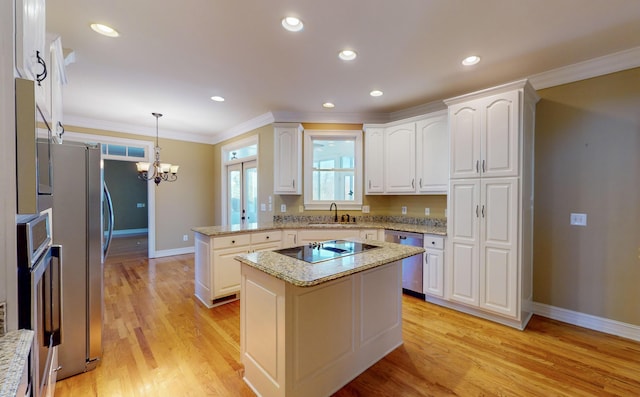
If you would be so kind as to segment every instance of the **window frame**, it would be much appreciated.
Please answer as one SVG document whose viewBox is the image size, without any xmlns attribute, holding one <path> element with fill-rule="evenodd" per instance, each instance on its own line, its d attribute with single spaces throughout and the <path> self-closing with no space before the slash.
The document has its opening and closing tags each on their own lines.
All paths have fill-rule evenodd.
<svg viewBox="0 0 640 397">
<path fill-rule="evenodd" d="M 364 161 L 363 160 L 363 134 L 362 130 L 304 130 L 304 165 L 304 210 L 328 210 L 331 204 L 335 202 L 339 209 L 352 210 L 362 210 Z M 313 140 L 317 139 L 328 140 L 332 139 L 337 140 L 345 140 L 354 140 L 354 193 L 353 200 L 313 200 Z"/>
</svg>

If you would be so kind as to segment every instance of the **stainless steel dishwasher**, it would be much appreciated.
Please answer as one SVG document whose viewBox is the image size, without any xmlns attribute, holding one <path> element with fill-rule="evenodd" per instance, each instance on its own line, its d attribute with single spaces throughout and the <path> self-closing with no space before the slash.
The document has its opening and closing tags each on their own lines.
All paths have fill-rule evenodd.
<svg viewBox="0 0 640 397">
<path fill-rule="evenodd" d="M 406 258 L 402 260 L 402 286 L 404 292 L 408 292 L 413 295 L 424 297 L 423 282 L 423 254 Z M 399 231 L 385 230 L 385 241 L 405 245 L 423 247 L 424 236 L 423 234 Z"/>
</svg>

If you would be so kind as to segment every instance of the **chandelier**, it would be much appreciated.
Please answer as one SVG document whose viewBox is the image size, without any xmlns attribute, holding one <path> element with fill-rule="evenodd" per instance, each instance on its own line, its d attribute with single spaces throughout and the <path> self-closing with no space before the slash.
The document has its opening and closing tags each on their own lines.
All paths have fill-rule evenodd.
<svg viewBox="0 0 640 397">
<path fill-rule="evenodd" d="M 153 180 L 157 186 L 162 181 L 172 182 L 177 180 L 177 174 L 179 166 L 168 163 L 160 163 L 160 149 L 158 142 L 158 118 L 163 116 L 159 113 L 151 113 L 156 119 L 156 136 L 155 157 L 155 161 L 152 163 L 140 162 L 136 163 L 137 170 L 139 179 L 145 181 Z"/>
</svg>

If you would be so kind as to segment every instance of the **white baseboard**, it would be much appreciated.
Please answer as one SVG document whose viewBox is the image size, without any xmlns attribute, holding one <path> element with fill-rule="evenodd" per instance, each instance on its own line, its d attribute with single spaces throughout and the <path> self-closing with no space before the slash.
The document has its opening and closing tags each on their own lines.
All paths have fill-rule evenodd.
<svg viewBox="0 0 640 397">
<path fill-rule="evenodd" d="M 186 247 L 173 249 L 163 250 L 156 250 L 153 255 L 150 255 L 150 258 L 155 258 L 171 256 L 177 255 L 190 254 L 195 253 L 195 248 L 196 247 L 192 246 L 190 247 Z"/>
<path fill-rule="evenodd" d="M 114 230 L 113 232 L 113 236 L 124 236 L 142 234 L 147 234 L 149 229 L 145 228 L 141 228 L 139 229 L 130 229 Z"/>
<path fill-rule="evenodd" d="M 626 338 L 631 339 L 636 341 L 640 341 L 640 326 L 638 326 L 604 318 L 556 307 L 540 303 L 533 302 L 533 312 L 538 315 L 582 327 Z"/>
</svg>

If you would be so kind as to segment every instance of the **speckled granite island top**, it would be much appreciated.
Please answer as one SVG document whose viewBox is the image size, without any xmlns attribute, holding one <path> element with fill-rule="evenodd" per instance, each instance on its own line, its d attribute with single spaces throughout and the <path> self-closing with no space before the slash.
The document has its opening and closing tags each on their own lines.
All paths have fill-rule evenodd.
<svg viewBox="0 0 640 397">
<path fill-rule="evenodd" d="M 294 285 L 302 287 L 307 287 L 316 285 L 399 260 L 424 252 L 423 248 L 378 241 L 366 240 L 366 243 L 380 247 L 374 249 L 336 259 L 315 263 L 309 263 L 274 252 L 257 252 L 236 256 L 235 259 L 241 262 Z M 365 240 L 349 239 L 353 241 L 365 242 Z"/>
<path fill-rule="evenodd" d="M 0 338 L 0 397 L 15 397 L 23 372 L 24 367 L 27 361 L 33 339 L 34 332 L 30 330 L 20 330 L 9 332 Z"/>
<path fill-rule="evenodd" d="M 242 225 L 224 226 L 213 226 L 193 227 L 192 231 L 211 237 L 220 236 L 246 232 L 275 230 L 294 229 L 317 229 L 340 228 L 369 229 L 380 229 L 393 230 L 426 234 L 433 234 L 446 236 L 446 225 L 438 224 L 433 225 L 382 221 L 368 221 L 353 223 L 310 222 L 308 221 L 282 221 L 280 222 L 271 222 L 251 223 Z"/>
</svg>

